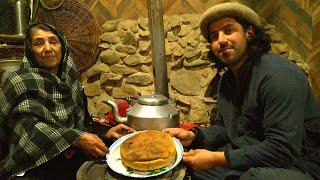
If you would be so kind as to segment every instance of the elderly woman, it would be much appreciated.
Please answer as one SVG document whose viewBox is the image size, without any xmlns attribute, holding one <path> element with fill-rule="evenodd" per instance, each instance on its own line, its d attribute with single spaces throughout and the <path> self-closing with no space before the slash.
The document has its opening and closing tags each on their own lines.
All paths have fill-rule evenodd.
<svg viewBox="0 0 320 180">
<path fill-rule="evenodd" d="M 8 177 L 19 178 L 15 175 L 22 173 L 28 179 L 75 179 L 75 174 L 80 165 L 89 158 L 96 158 L 105 156 L 108 149 L 104 142 L 109 138 L 118 138 L 127 133 L 135 131 L 134 130 L 122 124 L 112 128 L 98 129 L 93 127 L 92 119 L 87 110 L 86 96 L 84 95 L 82 87 L 78 79 L 76 68 L 71 57 L 70 49 L 64 36 L 58 29 L 51 25 L 47 24 L 36 24 L 30 26 L 27 31 L 25 45 L 25 55 L 23 63 L 18 71 L 13 73 L 8 77 L 0 94 L 1 109 L 0 110 L 0 151 L 0 177 Z"/>
</svg>

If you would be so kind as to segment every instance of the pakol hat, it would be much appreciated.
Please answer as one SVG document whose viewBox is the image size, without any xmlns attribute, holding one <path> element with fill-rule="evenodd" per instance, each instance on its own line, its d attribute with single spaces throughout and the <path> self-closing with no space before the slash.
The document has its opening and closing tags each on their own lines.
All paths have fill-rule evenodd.
<svg viewBox="0 0 320 180">
<path fill-rule="evenodd" d="M 219 20 L 223 18 L 230 17 L 242 19 L 255 26 L 260 27 L 261 23 L 259 15 L 254 11 L 250 8 L 242 4 L 236 2 L 233 2 L 229 3 L 223 3 L 213 6 L 204 12 L 200 20 L 200 29 L 202 34 L 208 42 L 210 42 L 209 35 L 209 24 L 213 22 Z"/>
</svg>

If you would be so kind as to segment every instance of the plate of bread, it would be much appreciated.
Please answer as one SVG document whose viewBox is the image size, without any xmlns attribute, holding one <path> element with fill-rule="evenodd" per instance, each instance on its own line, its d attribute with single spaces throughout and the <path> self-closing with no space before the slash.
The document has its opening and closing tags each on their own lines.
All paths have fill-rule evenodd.
<svg viewBox="0 0 320 180">
<path fill-rule="evenodd" d="M 106 156 L 108 166 L 114 171 L 122 175 L 130 177 L 140 178 L 144 178 L 161 175 L 171 170 L 179 164 L 182 159 L 183 153 L 183 147 L 179 140 L 173 137 L 166 133 L 160 131 L 154 130 L 148 130 L 144 131 L 140 131 L 129 134 L 124 136 L 120 138 L 111 145 L 109 149 L 109 152 Z"/>
</svg>

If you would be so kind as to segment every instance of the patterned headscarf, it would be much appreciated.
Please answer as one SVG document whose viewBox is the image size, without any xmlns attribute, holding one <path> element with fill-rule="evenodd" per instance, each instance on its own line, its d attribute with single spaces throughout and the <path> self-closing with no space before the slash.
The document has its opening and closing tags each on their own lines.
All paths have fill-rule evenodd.
<svg viewBox="0 0 320 180">
<path fill-rule="evenodd" d="M 38 166 L 46 162 L 61 153 L 69 147 L 84 133 L 85 129 L 84 124 L 86 107 L 84 107 L 84 99 L 82 88 L 78 78 L 77 71 L 70 54 L 70 51 L 66 40 L 62 33 L 52 25 L 46 24 L 42 24 L 50 29 L 54 34 L 58 36 L 62 47 L 62 59 L 59 66 L 58 76 L 45 69 L 38 67 L 31 49 L 30 37 L 32 28 L 38 24 L 29 26 L 27 33 L 25 44 L 25 55 L 23 59 L 23 63 L 19 70 L 9 75 L 3 87 L 3 91 L 0 91 L 0 100 L 1 104 L 0 113 L 0 149 L 7 149 L 6 153 L 1 156 L 5 158 L 0 161 L 0 175 L 12 175 Z"/>
</svg>

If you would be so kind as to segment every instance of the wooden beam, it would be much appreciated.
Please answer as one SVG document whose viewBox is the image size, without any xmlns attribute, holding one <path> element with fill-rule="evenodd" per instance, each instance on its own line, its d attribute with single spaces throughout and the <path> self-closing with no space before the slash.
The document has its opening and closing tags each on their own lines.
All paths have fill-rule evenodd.
<svg viewBox="0 0 320 180">
<path fill-rule="evenodd" d="M 0 34 L 0 43 L 10 43 L 19 44 L 23 44 L 24 40 L 25 40 L 25 36 L 23 35 L 14 35 L 4 34 Z"/>
</svg>

